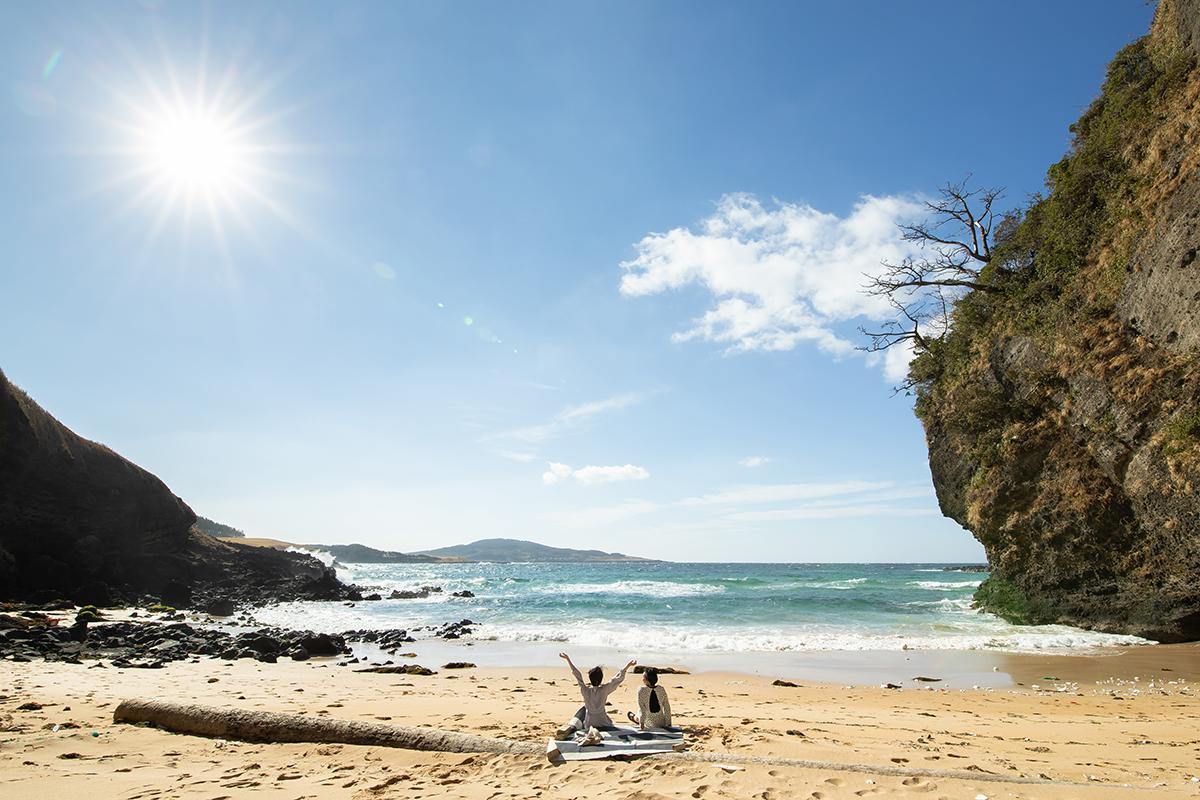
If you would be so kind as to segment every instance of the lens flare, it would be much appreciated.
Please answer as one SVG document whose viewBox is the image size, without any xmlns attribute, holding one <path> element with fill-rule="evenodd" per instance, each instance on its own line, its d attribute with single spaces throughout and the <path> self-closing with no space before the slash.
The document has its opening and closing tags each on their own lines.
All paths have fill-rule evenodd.
<svg viewBox="0 0 1200 800">
<path fill-rule="evenodd" d="M 49 79 L 57 67 L 63 55 L 63 51 L 61 48 L 53 51 L 43 68 L 42 74 L 43 79 Z"/>
</svg>

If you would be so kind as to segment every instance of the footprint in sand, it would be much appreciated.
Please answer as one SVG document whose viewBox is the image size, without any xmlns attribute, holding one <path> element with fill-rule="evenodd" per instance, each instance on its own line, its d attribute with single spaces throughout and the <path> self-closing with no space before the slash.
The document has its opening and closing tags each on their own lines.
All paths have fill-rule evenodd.
<svg viewBox="0 0 1200 800">
<path fill-rule="evenodd" d="M 810 800 L 823 800 L 827 796 L 822 792 L 818 791 L 814 791 L 809 795 Z"/>
<path fill-rule="evenodd" d="M 824 783 L 835 787 L 839 787 L 844 785 L 844 780 L 840 778 L 834 777 L 824 779 Z"/>
<path fill-rule="evenodd" d="M 937 789 L 937 784 L 924 779 L 920 777 L 915 776 L 906 779 L 901 782 L 904 787 L 909 791 L 924 792 L 932 791 Z"/>
</svg>

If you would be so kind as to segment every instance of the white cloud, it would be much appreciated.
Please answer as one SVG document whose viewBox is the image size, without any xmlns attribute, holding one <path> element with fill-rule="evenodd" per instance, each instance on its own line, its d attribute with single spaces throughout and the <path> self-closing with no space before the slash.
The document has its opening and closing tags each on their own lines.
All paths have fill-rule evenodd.
<svg viewBox="0 0 1200 800">
<path fill-rule="evenodd" d="M 566 407 L 545 423 L 515 429 L 494 434 L 486 438 L 490 440 L 499 439 L 510 439 L 532 444 L 543 442 L 582 427 L 589 423 L 593 418 L 604 413 L 625 408 L 638 402 L 642 399 L 641 395 L 631 392 L 597 401 Z"/>
<path fill-rule="evenodd" d="M 565 464 L 549 462 L 547 471 L 542 475 L 542 479 L 545 484 L 551 485 L 571 477 L 573 473 L 573 469 L 569 466 Z"/>
<path fill-rule="evenodd" d="M 573 476 L 579 483 L 586 484 L 634 480 L 645 480 L 651 476 L 645 468 L 630 464 L 619 466 L 587 466 L 575 471 Z"/>
<path fill-rule="evenodd" d="M 650 475 L 645 468 L 630 464 L 615 466 L 599 466 L 591 465 L 576 469 L 561 463 L 551 462 L 542 477 L 544 484 L 551 485 L 571 478 L 583 485 L 611 482 L 648 479 Z"/>
<path fill-rule="evenodd" d="M 751 456 L 739 460 L 738 464 L 747 468 L 752 468 L 764 465 L 770 461 L 770 457 L 760 456 Z"/>
<path fill-rule="evenodd" d="M 383 262 L 375 262 L 372 266 L 372 268 L 378 277 L 385 280 L 393 280 L 396 276 L 396 272 L 394 268 Z"/>
<path fill-rule="evenodd" d="M 915 355 L 911 341 L 904 341 L 890 347 L 881 354 L 875 353 L 873 363 L 882 364 L 884 373 L 888 380 L 894 383 L 898 383 L 904 380 L 908 374 L 909 365 Z"/>
<path fill-rule="evenodd" d="M 726 345 L 728 351 L 787 351 L 806 341 L 837 357 L 852 352 L 855 344 L 838 333 L 837 326 L 857 318 L 878 321 L 890 318 L 886 300 L 863 293 L 864 274 L 877 274 L 882 260 L 900 261 L 914 249 L 900 238 L 896 223 L 917 217 L 923 209 L 914 198 L 864 196 L 844 218 L 806 205 L 774 202 L 769 209 L 751 194 L 724 195 L 713 214 L 695 227 L 648 234 L 635 245 L 636 257 L 620 264 L 625 271 L 620 284 L 621 293 L 634 298 L 699 284 L 712 295 L 713 305 L 688 328 L 672 335 L 675 341 L 701 339 Z M 900 360 L 907 364 L 905 351 L 872 360 L 883 365 L 890 378 L 900 372 Z"/>
</svg>

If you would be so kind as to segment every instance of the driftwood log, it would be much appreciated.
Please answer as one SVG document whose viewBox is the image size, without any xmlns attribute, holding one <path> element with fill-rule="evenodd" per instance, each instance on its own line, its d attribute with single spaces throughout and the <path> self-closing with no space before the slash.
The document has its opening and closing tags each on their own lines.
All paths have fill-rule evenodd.
<svg viewBox="0 0 1200 800">
<path fill-rule="evenodd" d="M 305 715 L 182 704 L 159 700 L 126 699 L 114 710 L 113 721 L 119 723 L 148 723 L 172 732 L 253 742 L 292 743 L 339 743 L 458 753 L 492 753 L 539 754 L 542 748 L 536 744 L 423 727 L 405 727 L 374 722 L 328 719 Z"/>
<path fill-rule="evenodd" d="M 231 709 L 156 700 L 126 699 L 118 705 L 113 716 L 114 723 L 150 724 L 171 732 L 255 742 L 286 743 L 336 743 L 458 753 L 492 753 L 543 755 L 543 747 L 538 744 L 421 727 L 407 727 L 381 723 L 331 719 L 304 715 L 253 710 Z M 646 754 L 660 760 L 736 765 L 769 765 L 882 775 L 1021 784 L 1092 786 L 1081 782 L 1063 781 L 1034 777 L 976 772 L 796 759 L 783 757 L 696 752 Z M 1135 790 L 1151 788 L 1125 784 L 1124 788 Z"/>
</svg>

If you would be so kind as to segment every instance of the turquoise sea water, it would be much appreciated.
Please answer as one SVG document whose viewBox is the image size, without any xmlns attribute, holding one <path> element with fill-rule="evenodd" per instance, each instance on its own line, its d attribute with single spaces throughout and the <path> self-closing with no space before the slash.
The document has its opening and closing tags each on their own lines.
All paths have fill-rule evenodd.
<svg viewBox="0 0 1200 800">
<path fill-rule="evenodd" d="M 653 649 L 660 652 L 712 652 L 938 649 L 1066 650 L 1116 644 L 1137 644 L 1145 640 L 1087 632 L 1063 626 L 1015 626 L 971 608 L 971 597 L 984 574 L 943 570 L 943 564 L 700 564 L 639 562 L 595 564 L 466 564 L 338 565 L 339 577 L 386 596 L 392 590 L 434 585 L 445 589 L 426 600 L 363 601 L 350 606 L 340 603 L 289 603 L 263 609 L 255 615 L 263 623 L 336 631 L 360 628 L 412 628 L 468 618 L 478 623 L 476 638 L 504 641 L 551 641 L 603 647 Z M 475 598 L 452 598 L 450 592 L 470 589 Z"/>
</svg>

